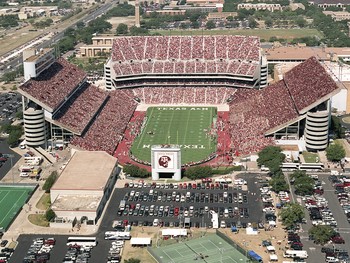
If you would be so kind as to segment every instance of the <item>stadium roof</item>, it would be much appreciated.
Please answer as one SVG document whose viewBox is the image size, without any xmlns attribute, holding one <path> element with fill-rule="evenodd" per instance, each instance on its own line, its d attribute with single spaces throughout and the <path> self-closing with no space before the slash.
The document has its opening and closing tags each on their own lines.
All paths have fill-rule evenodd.
<svg viewBox="0 0 350 263">
<path fill-rule="evenodd" d="M 19 87 L 19 92 L 50 112 L 54 112 L 64 101 L 68 99 L 77 87 L 85 81 L 86 73 L 74 65 L 68 62 L 64 58 L 60 58 L 52 64 L 49 68 L 44 71 L 36 78 L 32 78 Z"/>
</svg>

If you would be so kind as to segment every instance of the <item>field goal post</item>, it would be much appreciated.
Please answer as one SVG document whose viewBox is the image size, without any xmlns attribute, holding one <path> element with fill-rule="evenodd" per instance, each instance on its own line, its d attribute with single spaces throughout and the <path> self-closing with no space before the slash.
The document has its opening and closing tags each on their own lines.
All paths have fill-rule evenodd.
<svg viewBox="0 0 350 263">
<path fill-rule="evenodd" d="M 152 180 L 166 179 L 170 179 L 178 181 L 182 180 L 181 179 L 181 150 L 178 145 L 164 144 L 161 145 L 153 145 L 151 148 L 151 154 L 152 176 Z"/>
</svg>

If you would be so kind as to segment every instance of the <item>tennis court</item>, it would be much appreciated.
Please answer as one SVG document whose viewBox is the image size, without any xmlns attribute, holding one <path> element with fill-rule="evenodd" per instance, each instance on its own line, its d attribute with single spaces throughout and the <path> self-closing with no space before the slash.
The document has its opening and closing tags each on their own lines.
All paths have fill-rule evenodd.
<svg viewBox="0 0 350 263">
<path fill-rule="evenodd" d="M 207 236 L 196 239 L 163 247 L 151 249 L 155 256 L 157 260 L 161 263 L 169 263 L 176 262 L 187 263 L 191 262 L 191 263 L 195 260 L 200 260 L 200 262 L 214 263 L 236 263 L 240 262 L 244 263 L 250 260 L 246 257 L 222 238 L 215 234 L 207 234 Z"/>
<path fill-rule="evenodd" d="M 7 229 L 19 212 L 22 207 L 27 201 L 31 195 L 35 188 L 35 186 L 22 186 L 4 185 L 0 185 L 0 228 L 2 227 L 5 229 Z"/>
</svg>

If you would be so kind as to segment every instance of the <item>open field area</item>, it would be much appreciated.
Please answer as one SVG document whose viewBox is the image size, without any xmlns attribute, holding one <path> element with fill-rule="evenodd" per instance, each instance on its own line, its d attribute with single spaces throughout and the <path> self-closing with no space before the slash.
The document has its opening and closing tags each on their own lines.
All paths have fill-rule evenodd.
<svg viewBox="0 0 350 263">
<path fill-rule="evenodd" d="M 1 210 L 0 219 L 0 228 L 2 227 L 6 229 L 12 221 L 22 207 L 25 203 L 33 190 L 33 187 L 28 187 L 0 186 L 0 212 Z"/>
<path fill-rule="evenodd" d="M 303 152 L 303 155 L 306 163 L 315 163 L 319 161 L 319 158 L 317 153 L 307 152 L 305 152 L 307 151 Z"/>
<path fill-rule="evenodd" d="M 200 35 L 204 34 L 205 35 L 240 35 L 253 36 L 257 36 L 263 39 L 267 40 L 271 37 L 283 38 L 291 40 L 291 39 L 304 37 L 311 36 L 315 36 L 322 37 L 322 33 L 315 29 L 229 29 L 227 30 L 223 29 L 218 30 L 157 30 L 151 31 L 159 33 L 163 35 Z"/>
<path fill-rule="evenodd" d="M 135 140 L 131 148 L 131 152 L 137 159 L 149 162 L 151 161 L 151 145 L 174 144 L 182 145 L 182 164 L 199 161 L 206 159 L 210 154 L 216 150 L 216 140 L 207 134 L 210 132 L 213 121 L 217 114 L 215 107 L 202 107 L 198 108 L 184 107 L 151 107 L 147 109 L 146 123 L 141 133 Z"/>
</svg>

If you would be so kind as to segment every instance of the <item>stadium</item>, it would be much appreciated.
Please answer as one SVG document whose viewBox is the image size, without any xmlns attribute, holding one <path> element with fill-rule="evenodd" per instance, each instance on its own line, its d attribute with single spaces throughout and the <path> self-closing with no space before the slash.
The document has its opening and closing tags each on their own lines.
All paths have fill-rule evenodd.
<svg viewBox="0 0 350 263">
<path fill-rule="evenodd" d="M 204 163 L 215 164 L 230 164 L 234 157 L 255 153 L 267 145 L 274 144 L 276 140 L 295 140 L 307 150 L 314 151 L 325 149 L 328 143 L 328 129 L 331 105 L 330 98 L 339 92 L 339 88 L 316 58 L 312 57 L 287 72 L 281 81 L 267 86 L 267 66 L 264 58 L 260 53 L 260 43 L 258 38 L 242 36 L 151 36 L 147 37 L 119 37 L 114 40 L 111 57 L 105 65 L 106 91 L 88 83 L 86 73 L 63 58 L 54 59 L 53 50 L 29 51 L 24 54 L 24 69 L 26 82 L 18 88 L 23 97 L 24 127 L 27 145 L 46 148 L 57 145 L 70 144 L 80 149 L 105 151 L 110 154 L 116 156 L 121 164 L 132 163 L 148 166 L 150 161 L 150 147 L 155 144 L 176 144 L 182 148 L 182 166 Z"/>
</svg>

